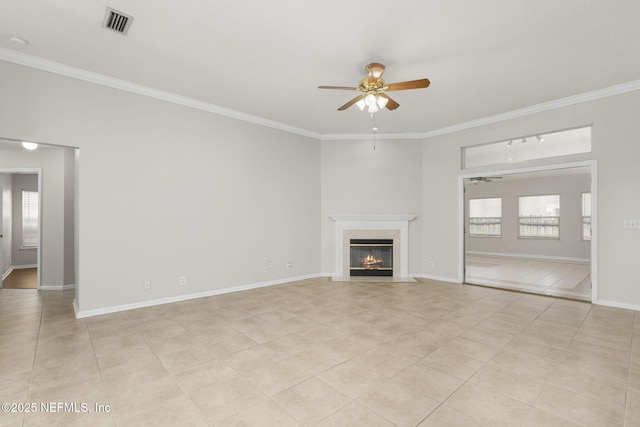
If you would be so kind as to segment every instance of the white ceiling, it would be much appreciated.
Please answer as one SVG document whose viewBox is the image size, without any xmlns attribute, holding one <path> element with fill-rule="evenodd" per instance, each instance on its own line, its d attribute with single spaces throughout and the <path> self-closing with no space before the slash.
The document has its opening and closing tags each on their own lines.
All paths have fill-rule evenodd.
<svg viewBox="0 0 640 427">
<path fill-rule="evenodd" d="M 322 135 L 369 132 L 372 124 L 368 114 L 353 107 L 341 113 L 335 110 L 358 93 L 317 89 L 318 85 L 354 86 L 366 75 L 365 64 L 379 61 L 387 66 L 384 78 L 388 83 L 425 78 L 432 80 L 430 88 L 389 94 L 402 106 L 394 111 L 385 110 L 375 115 L 381 133 L 427 132 L 579 94 L 640 80 L 640 1 L 636 0 L 348 0 L 179 0 L 0 0 L 0 59 L 22 54 L 33 56 L 205 102 Z M 100 27 L 107 5 L 135 17 L 126 37 Z M 27 46 L 18 46 L 7 40 L 10 33 L 28 39 Z"/>
</svg>

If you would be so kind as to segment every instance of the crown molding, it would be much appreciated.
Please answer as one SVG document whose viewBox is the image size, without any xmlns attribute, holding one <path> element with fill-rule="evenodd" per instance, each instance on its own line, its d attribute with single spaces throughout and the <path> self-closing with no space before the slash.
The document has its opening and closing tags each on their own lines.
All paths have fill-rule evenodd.
<svg viewBox="0 0 640 427">
<path fill-rule="evenodd" d="M 9 62 L 101 85 L 216 114 L 270 128 L 319 140 L 363 140 L 372 139 L 372 133 L 346 133 L 324 134 L 278 122 L 206 102 L 99 74 L 4 48 L 0 48 L 0 59 Z M 640 80 L 634 80 L 626 83 L 571 96 L 511 111 L 424 132 L 390 133 L 376 133 L 376 139 L 425 139 L 490 124 L 577 104 L 600 99 L 633 91 L 640 89 Z"/>
<path fill-rule="evenodd" d="M 462 123 L 425 132 L 421 135 L 425 139 L 446 134 L 508 120 L 529 115 L 564 107 L 600 99 L 633 91 L 640 89 L 640 80 L 635 80 L 630 82 L 571 96 L 510 111 Z"/>
<path fill-rule="evenodd" d="M 6 49 L 0 47 L 0 60 L 3 60 L 25 66 L 108 87 L 117 89 L 204 111 L 266 127 L 276 129 L 290 133 L 317 139 L 321 139 L 321 134 L 309 130 L 296 127 L 224 107 L 168 92 L 118 79 L 44 59 Z"/>
</svg>

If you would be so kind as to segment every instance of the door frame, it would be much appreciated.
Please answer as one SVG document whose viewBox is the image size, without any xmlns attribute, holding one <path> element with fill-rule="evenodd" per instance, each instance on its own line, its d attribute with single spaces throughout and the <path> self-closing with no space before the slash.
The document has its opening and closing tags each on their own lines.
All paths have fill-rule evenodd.
<svg viewBox="0 0 640 427">
<path fill-rule="evenodd" d="M 37 174 L 37 187 L 39 196 L 38 199 L 38 235 L 37 258 L 36 264 L 37 272 L 37 289 L 40 290 L 41 286 L 41 264 L 42 242 L 42 224 L 43 220 L 42 209 L 43 200 L 42 193 L 42 168 L 0 168 L 0 173 L 5 174 Z M 3 205 L 2 209 L 5 209 L 4 204 Z"/>
<path fill-rule="evenodd" d="M 591 183 L 590 187 L 591 193 L 591 232 L 592 230 L 590 255 L 591 257 L 591 281 L 592 285 L 591 300 L 593 304 L 598 304 L 598 266 L 597 253 L 598 239 L 597 226 L 598 222 L 597 211 L 597 160 L 582 161 L 508 169 L 501 169 L 470 173 L 466 172 L 458 176 L 458 185 L 459 203 L 458 210 L 459 224 L 458 245 L 459 249 L 458 263 L 459 267 L 458 276 L 458 281 L 463 284 L 466 278 L 465 267 L 466 263 L 465 246 L 465 212 L 466 208 L 465 204 L 464 183 L 465 179 L 472 178 L 480 175 L 505 175 L 532 172 L 550 171 L 555 170 L 578 167 L 590 167 L 591 179 Z"/>
</svg>

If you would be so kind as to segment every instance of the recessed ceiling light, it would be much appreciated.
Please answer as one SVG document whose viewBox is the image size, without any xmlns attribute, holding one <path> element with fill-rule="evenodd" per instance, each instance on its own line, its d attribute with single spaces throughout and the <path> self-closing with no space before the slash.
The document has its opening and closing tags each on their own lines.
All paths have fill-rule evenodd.
<svg viewBox="0 0 640 427">
<path fill-rule="evenodd" d="M 26 46 L 28 43 L 29 42 L 25 39 L 19 36 L 15 35 L 9 35 L 8 38 L 11 43 L 21 46 Z"/>
<path fill-rule="evenodd" d="M 22 142 L 23 147 L 28 150 L 34 150 L 38 148 L 38 144 L 37 143 L 29 142 Z"/>
</svg>

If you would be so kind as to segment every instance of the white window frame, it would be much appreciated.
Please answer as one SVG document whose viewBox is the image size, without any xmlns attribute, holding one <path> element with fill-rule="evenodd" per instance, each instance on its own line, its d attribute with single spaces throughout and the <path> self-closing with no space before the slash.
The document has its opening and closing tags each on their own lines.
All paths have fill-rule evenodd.
<svg viewBox="0 0 640 427">
<path fill-rule="evenodd" d="M 558 196 L 558 204 L 560 207 L 560 194 L 552 193 L 553 194 L 530 195 L 524 195 L 518 196 L 518 238 L 523 239 L 560 240 L 560 215 L 554 216 L 523 216 L 521 213 L 521 198 L 528 198 L 537 197 Z M 539 233 L 534 235 L 528 234 L 523 234 L 523 227 L 528 227 L 526 226 L 547 229 L 554 226 L 557 230 L 557 235 L 554 234 L 550 235 Z"/>
<path fill-rule="evenodd" d="M 487 197 L 485 198 L 472 198 L 468 199 L 469 214 L 468 225 L 468 233 L 469 237 L 496 238 L 502 238 L 502 197 Z M 471 200 L 492 200 L 494 199 L 500 200 L 500 217 L 475 217 L 471 216 Z M 472 230 L 476 227 L 484 227 L 490 229 L 493 225 L 498 227 L 498 233 L 474 233 Z M 473 224 L 474 220 L 478 220 L 477 224 Z"/>
<path fill-rule="evenodd" d="M 22 230 L 22 249 L 34 249 L 38 247 L 39 233 L 39 195 L 37 191 L 22 190 L 22 216 L 21 220 Z"/>
</svg>

